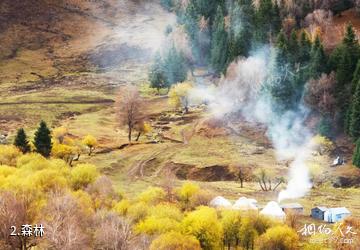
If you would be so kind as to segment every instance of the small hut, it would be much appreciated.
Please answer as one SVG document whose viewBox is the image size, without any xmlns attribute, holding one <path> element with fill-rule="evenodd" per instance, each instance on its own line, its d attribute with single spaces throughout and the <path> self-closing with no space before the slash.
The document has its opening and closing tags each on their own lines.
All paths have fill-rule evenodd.
<svg viewBox="0 0 360 250">
<path fill-rule="evenodd" d="M 347 217 L 351 215 L 350 211 L 347 208 L 343 207 L 340 207 L 336 208 L 331 208 L 326 211 L 325 210 L 324 216 L 324 220 L 327 222 L 334 223 L 342 220 Z"/>
<path fill-rule="evenodd" d="M 329 209 L 326 207 L 322 206 L 318 206 L 311 209 L 311 217 L 316 218 L 314 219 L 324 220 L 324 213 Z"/>
<path fill-rule="evenodd" d="M 281 205 L 282 210 L 286 213 L 291 212 L 297 214 L 303 214 L 304 210 L 304 208 L 301 204 L 297 203 L 289 203 Z"/>
</svg>

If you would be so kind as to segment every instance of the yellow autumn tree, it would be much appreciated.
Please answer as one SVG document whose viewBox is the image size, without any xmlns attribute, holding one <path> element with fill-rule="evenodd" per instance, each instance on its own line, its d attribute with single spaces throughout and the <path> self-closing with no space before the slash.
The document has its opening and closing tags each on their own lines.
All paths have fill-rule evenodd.
<svg viewBox="0 0 360 250">
<path fill-rule="evenodd" d="M 191 199 L 195 194 L 199 192 L 200 189 L 199 186 L 193 183 L 189 182 L 185 182 L 177 191 L 177 196 L 178 194 L 179 199 L 183 204 L 184 208 L 186 209 L 189 207 Z"/>
<path fill-rule="evenodd" d="M 88 147 L 89 151 L 88 155 L 90 156 L 97 145 L 98 144 L 97 140 L 94 136 L 90 135 L 88 135 L 84 137 L 82 142 L 84 145 Z"/>
<path fill-rule="evenodd" d="M 95 166 L 90 164 L 80 164 L 71 170 L 71 179 L 72 187 L 76 190 L 83 188 L 92 183 L 96 180 L 99 175 L 99 174 Z"/>
<path fill-rule="evenodd" d="M 52 131 L 52 135 L 54 139 L 56 139 L 58 143 L 62 144 L 65 138 L 65 137 L 68 133 L 68 131 L 66 127 L 61 126 L 61 127 L 54 128 Z"/>
<path fill-rule="evenodd" d="M 185 235 L 179 232 L 171 231 L 157 237 L 151 244 L 150 246 L 150 250 L 201 250 L 201 247 L 199 241 L 193 236 Z"/>
<path fill-rule="evenodd" d="M 78 152 L 78 148 L 77 147 L 65 144 L 60 144 L 62 143 L 55 142 L 52 147 L 51 155 L 54 157 L 62 159 L 71 165 L 72 165 L 72 162 L 75 156 Z"/>
<path fill-rule="evenodd" d="M 179 109 L 181 108 L 186 113 L 188 112 L 189 106 L 189 93 L 193 86 L 191 82 L 183 82 L 172 86 L 168 94 L 169 100 L 169 104 L 175 108 L 175 109 Z"/>
<path fill-rule="evenodd" d="M 152 207 L 148 210 L 148 214 L 146 218 L 139 223 L 136 227 L 136 231 L 139 233 L 144 233 L 150 235 L 165 233 L 171 231 L 180 231 L 180 223 L 183 217 L 183 216 L 179 208 L 174 205 L 170 204 L 160 204 Z"/>
<path fill-rule="evenodd" d="M 220 249 L 222 238 L 223 233 L 221 224 L 218 219 L 216 210 L 212 208 L 204 206 L 200 206 L 194 211 L 188 213 L 182 222 L 182 227 L 183 233 L 195 236 L 199 240 L 201 247 L 205 250 Z"/>
<path fill-rule="evenodd" d="M 284 225 L 278 225 L 280 226 L 276 226 L 269 229 L 260 237 L 258 241 L 260 250 L 277 249 L 290 250 L 294 250 L 299 249 L 299 237 L 296 231 L 295 231 L 289 227 Z"/>
<path fill-rule="evenodd" d="M 164 190 L 158 187 L 150 187 L 138 195 L 137 199 L 141 202 L 143 202 L 147 204 L 155 204 L 160 202 L 161 201 L 165 200 L 165 195 L 166 195 Z"/>
</svg>

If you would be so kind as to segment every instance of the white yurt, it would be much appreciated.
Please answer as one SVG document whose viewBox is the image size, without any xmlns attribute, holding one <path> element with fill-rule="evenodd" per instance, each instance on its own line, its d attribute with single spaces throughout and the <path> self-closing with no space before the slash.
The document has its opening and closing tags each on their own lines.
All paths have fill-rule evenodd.
<svg viewBox="0 0 360 250">
<path fill-rule="evenodd" d="M 260 214 L 271 217 L 282 220 L 286 219 L 285 218 L 285 214 L 277 202 L 273 201 L 269 201 L 266 206 L 261 210 Z"/>
<path fill-rule="evenodd" d="M 233 206 L 233 209 L 242 210 L 256 210 L 258 209 L 256 205 L 257 201 L 254 199 L 249 199 L 245 197 L 240 197 L 235 203 Z"/>
<path fill-rule="evenodd" d="M 218 196 L 216 197 L 210 201 L 210 206 L 217 208 L 230 208 L 232 205 L 232 203 L 228 200 L 225 198 L 221 196 Z"/>
</svg>

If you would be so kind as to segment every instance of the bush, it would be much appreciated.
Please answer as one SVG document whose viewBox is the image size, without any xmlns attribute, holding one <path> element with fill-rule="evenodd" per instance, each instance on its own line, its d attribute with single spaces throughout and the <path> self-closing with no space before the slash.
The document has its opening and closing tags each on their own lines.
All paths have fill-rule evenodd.
<svg viewBox="0 0 360 250">
<path fill-rule="evenodd" d="M 137 199 L 141 202 L 143 202 L 149 204 L 155 204 L 159 202 L 164 200 L 166 195 L 164 190 L 158 187 L 150 187 L 138 195 Z"/>
<path fill-rule="evenodd" d="M 71 170 L 71 180 L 72 186 L 75 190 L 86 187 L 89 184 L 94 182 L 99 175 L 99 174 L 95 166 L 90 164 L 80 164 Z"/>
<path fill-rule="evenodd" d="M 125 216 L 127 213 L 130 206 L 130 202 L 128 200 L 124 199 L 119 202 L 117 203 L 116 204 L 113 209 L 116 213 L 122 216 Z"/>
<path fill-rule="evenodd" d="M 45 170 L 38 171 L 34 174 L 32 178 L 33 184 L 37 189 L 43 191 L 43 192 L 56 191 L 59 189 L 63 189 L 63 188 L 67 187 L 68 183 L 66 178 L 60 174 L 56 170 L 50 169 L 43 169 Z"/>
<path fill-rule="evenodd" d="M 15 166 L 16 164 L 16 160 L 19 156 L 23 155 L 22 154 L 19 149 L 12 145 L 0 145 L 0 165 L 6 165 Z"/>
</svg>

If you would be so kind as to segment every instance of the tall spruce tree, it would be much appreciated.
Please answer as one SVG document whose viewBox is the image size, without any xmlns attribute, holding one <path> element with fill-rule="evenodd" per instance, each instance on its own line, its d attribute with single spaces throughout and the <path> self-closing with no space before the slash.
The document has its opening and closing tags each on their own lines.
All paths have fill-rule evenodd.
<svg viewBox="0 0 360 250">
<path fill-rule="evenodd" d="M 45 157 L 49 157 L 51 152 L 52 146 L 51 137 L 51 133 L 47 125 L 44 121 L 41 121 L 39 126 L 36 132 L 35 131 L 34 144 L 36 151 Z"/>
<path fill-rule="evenodd" d="M 168 87 L 175 83 L 182 82 L 186 80 L 187 78 L 188 67 L 184 55 L 176 50 L 175 45 L 172 45 L 172 46 L 167 52 L 163 61 L 163 66 L 162 66 L 165 78 L 165 85 Z"/>
<path fill-rule="evenodd" d="M 229 62 L 233 61 L 236 57 L 241 56 L 248 56 L 249 52 L 251 48 L 252 34 L 252 27 L 253 9 L 252 4 L 248 5 L 245 3 L 235 2 L 232 6 L 230 10 L 230 17 L 229 40 L 229 53 L 228 60 Z"/>
<path fill-rule="evenodd" d="M 349 132 L 352 138 L 355 140 L 359 138 L 360 138 L 360 81 L 358 81 L 354 95 L 353 95 L 351 108 L 350 121 Z"/>
<path fill-rule="evenodd" d="M 163 88 L 167 87 L 166 82 L 167 82 L 166 79 L 165 74 L 163 69 L 163 65 L 161 57 L 159 53 L 158 52 L 155 56 L 155 58 L 153 64 L 150 69 L 149 76 L 150 85 L 152 88 L 156 88 L 158 91 L 162 88 Z"/>
<path fill-rule="evenodd" d="M 344 128 L 346 132 L 350 133 L 350 129 L 352 116 L 352 107 L 351 101 L 355 87 L 357 84 L 356 79 L 352 80 L 355 73 L 357 64 L 360 57 L 360 52 L 359 43 L 356 37 L 355 33 L 351 24 L 348 24 L 346 28 L 346 32 L 342 42 L 334 51 L 331 56 L 331 60 L 330 61 L 332 66 L 336 71 L 336 76 L 337 82 L 335 88 L 335 95 L 337 106 L 339 110 L 339 122 Z"/>
<path fill-rule="evenodd" d="M 268 36 L 272 31 L 272 21 L 271 23 L 273 16 L 273 5 L 272 0 L 262 0 L 259 2 L 259 6 L 255 14 L 256 29 L 255 30 L 255 38 L 258 43 L 262 44 L 268 42 L 269 38 L 269 36 Z"/>
<path fill-rule="evenodd" d="M 360 80 L 360 60 L 358 60 L 355 71 L 353 75 L 351 86 L 351 93 L 354 93 L 356 89 L 357 84 Z"/>
<path fill-rule="evenodd" d="M 353 156 L 353 165 L 354 165 L 360 168 L 360 137 L 358 140 L 357 138 L 355 150 Z"/>
<path fill-rule="evenodd" d="M 288 59 L 289 63 L 293 66 L 295 65 L 295 63 L 299 62 L 299 51 L 300 49 L 298 40 L 296 31 L 297 30 L 293 29 L 290 36 L 288 44 L 289 44 L 289 48 Z"/>
<path fill-rule="evenodd" d="M 327 72 L 327 58 L 322 44 L 319 36 L 317 36 L 312 47 L 310 55 L 309 72 L 309 77 L 312 78 L 317 78 L 323 73 Z"/>
<path fill-rule="evenodd" d="M 225 29 L 225 25 L 224 14 L 222 9 L 219 5 L 213 26 L 213 33 L 211 51 L 211 64 L 212 68 L 216 74 L 219 74 L 225 72 L 228 60 L 228 37 L 227 32 Z"/>
<path fill-rule="evenodd" d="M 289 44 L 286 36 L 284 32 L 282 31 L 280 31 L 277 38 L 276 45 L 278 53 L 277 54 L 277 59 L 278 65 L 286 64 L 287 62 L 287 58 L 289 54 Z"/>
<path fill-rule="evenodd" d="M 310 38 L 309 40 L 308 36 L 305 31 L 302 31 L 300 36 L 299 49 L 299 62 L 302 64 L 306 64 L 308 63 L 310 59 L 311 43 Z"/>
<path fill-rule="evenodd" d="M 29 142 L 27 138 L 27 136 L 23 128 L 20 128 L 17 132 L 14 142 L 14 145 L 18 148 L 24 153 L 30 152 L 31 148 L 30 147 Z"/>
</svg>

